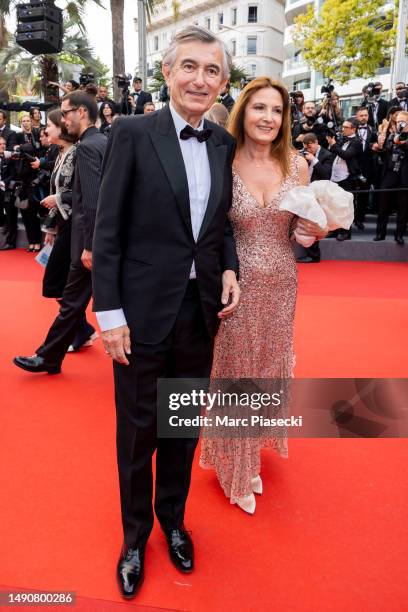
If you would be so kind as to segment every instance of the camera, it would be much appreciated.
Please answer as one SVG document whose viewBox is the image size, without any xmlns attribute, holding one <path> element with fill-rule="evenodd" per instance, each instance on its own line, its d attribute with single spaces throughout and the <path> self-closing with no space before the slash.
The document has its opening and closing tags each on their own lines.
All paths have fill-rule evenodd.
<svg viewBox="0 0 408 612">
<path fill-rule="evenodd" d="M 119 74 L 114 77 L 117 81 L 117 87 L 123 90 L 128 90 L 130 86 L 132 78 L 130 74 L 126 75 Z"/>
<path fill-rule="evenodd" d="M 82 87 L 84 87 L 90 83 L 93 83 L 95 79 L 95 75 L 92 73 L 81 73 L 80 77 L 79 78 L 79 82 Z"/>
<path fill-rule="evenodd" d="M 381 86 L 376 84 L 372 82 L 370 82 L 363 88 L 364 94 L 365 99 L 368 101 L 375 101 L 381 94 Z"/>
<path fill-rule="evenodd" d="M 24 159 L 28 161 L 28 162 L 32 162 L 36 161 L 36 157 L 29 154 L 20 148 L 19 150 L 11 151 L 5 151 L 4 154 L 4 158 L 6 159 L 10 159 L 14 161 L 18 161 Z"/>
<path fill-rule="evenodd" d="M 406 142 L 408 139 L 408 132 L 403 132 L 407 125 L 407 121 L 398 121 L 397 124 L 396 134 L 398 137 L 399 142 Z"/>
<path fill-rule="evenodd" d="M 332 93 L 334 90 L 333 79 L 329 78 L 326 84 L 321 87 L 321 93 L 326 95 L 327 97 L 331 97 Z"/>
</svg>

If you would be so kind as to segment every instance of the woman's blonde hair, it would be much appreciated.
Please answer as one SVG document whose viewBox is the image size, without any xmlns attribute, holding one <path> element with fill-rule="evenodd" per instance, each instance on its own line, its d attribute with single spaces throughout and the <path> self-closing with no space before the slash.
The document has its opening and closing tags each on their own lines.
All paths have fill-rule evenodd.
<svg viewBox="0 0 408 612">
<path fill-rule="evenodd" d="M 246 108 L 252 96 L 257 92 L 266 88 L 271 88 L 276 90 L 281 94 L 283 102 L 282 124 L 276 139 L 271 144 L 271 156 L 279 162 L 284 177 L 288 176 L 290 172 L 290 165 L 292 149 L 292 144 L 290 118 L 290 100 L 288 92 L 284 84 L 280 81 L 267 77 L 258 77 L 248 83 L 239 96 L 232 110 L 227 127 L 229 132 L 233 135 L 236 140 L 238 152 L 244 144 L 245 138 L 244 121 Z"/>
<path fill-rule="evenodd" d="M 19 114 L 19 123 L 20 127 L 22 125 L 22 121 L 23 119 L 28 117 L 30 120 L 31 122 L 31 117 L 29 112 L 25 111 L 24 111 Z"/>
</svg>

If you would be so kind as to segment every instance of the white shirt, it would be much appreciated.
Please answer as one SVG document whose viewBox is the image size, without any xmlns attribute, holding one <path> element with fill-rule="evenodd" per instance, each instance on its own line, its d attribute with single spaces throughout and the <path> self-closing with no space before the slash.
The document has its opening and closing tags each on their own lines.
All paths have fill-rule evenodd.
<svg viewBox="0 0 408 612">
<path fill-rule="evenodd" d="M 338 183 L 348 178 L 349 173 L 346 161 L 337 155 L 333 163 L 331 178 L 331 181 Z M 349 142 L 346 142 L 342 147 L 343 151 L 347 149 L 349 145 Z"/>
<path fill-rule="evenodd" d="M 190 206 L 191 221 L 194 240 L 197 241 L 198 236 L 207 207 L 211 185 L 211 176 L 208 156 L 206 142 L 201 143 L 194 137 L 184 140 L 180 140 L 180 133 L 188 124 L 175 110 L 170 103 L 169 107 L 178 137 L 186 172 L 188 185 Z M 96 312 L 99 328 L 103 331 L 116 328 L 127 324 L 124 314 L 123 309 L 117 309 L 113 310 Z M 193 261 L 189 279 L 196 278 L 195 266 Z M 202 119 L 197 129 L 203 130 L 203 121 Z"/>
<path fill-rule="evenodd" d="M 318 156 L 322 147 L 319 146 L 315 153 L 314 158 L 309 165 L 308 170 L 309 176 L 309 178 L 310 180 L 313 173 L 314 167 L 319 161 Z"/>
</svg>

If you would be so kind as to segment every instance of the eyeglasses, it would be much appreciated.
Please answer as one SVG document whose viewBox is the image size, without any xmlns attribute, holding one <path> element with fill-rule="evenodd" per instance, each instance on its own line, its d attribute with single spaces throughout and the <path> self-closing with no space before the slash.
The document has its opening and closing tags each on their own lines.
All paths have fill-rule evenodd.
<svg viewBox="0 0 408 612">
<path fill-rule="evenodd" d="M 65 110 L 61 110 L 61 114 L 64 119 L 68 114 L 68 113 L 72 112 L 77 111 L 79 107 L 75 107 L 75 108 Z"/>
</svg>

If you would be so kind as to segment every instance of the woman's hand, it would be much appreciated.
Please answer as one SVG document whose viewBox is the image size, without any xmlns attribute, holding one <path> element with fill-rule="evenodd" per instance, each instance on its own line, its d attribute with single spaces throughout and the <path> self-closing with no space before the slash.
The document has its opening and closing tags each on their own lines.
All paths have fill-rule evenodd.
<svg viewBox="0 0 408 612">
<path fill-rule="evenodd" d="M 52 246 L 53 246 L 55 239 L 55 235 L 51 233 L 47 232 L 45 235 L 44 242 L 45 245 L 48 244 Z"/>
<path fill-rule="evenodd" d="M 327 227 L 323 229 L 317 224 L 313 222 L 306 220 L 307 219 L 298 218 L 295 230 L 299 234 L 316 237 L 316 240 L 321 240 L 327 235 L 328 231 Z"/>
<path fill-rule="evenodd" d="M 56 207 L 57 206 L 56 197 L 55 195 L 51 195 L 49 196 L 48 196 L 41 201 L 41 205 L 42 205 L 48 209 L 51 209 Z"/>
</svg>

